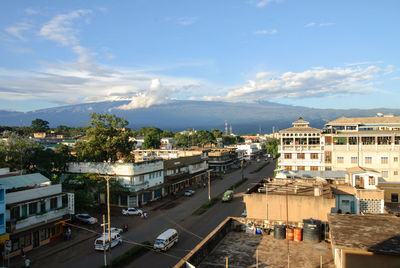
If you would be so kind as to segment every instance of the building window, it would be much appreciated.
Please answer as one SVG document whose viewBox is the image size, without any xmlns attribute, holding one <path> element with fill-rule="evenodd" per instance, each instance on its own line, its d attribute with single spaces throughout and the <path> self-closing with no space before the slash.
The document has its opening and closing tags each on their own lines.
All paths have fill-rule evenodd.
<svg viewBox="0 0 400 268">
<path fill-rule="evenodd" d="M 309 138 L 309 144 L 312 145 L 319 145 L 320 143 L 320 138 Z"/>
<path fill-rule="evenodd" d="M 292 171 L 292 167 L 290 166 L 286 166 L 285 169 L 286 170 L 290 171 L 291 169 Z"/>
<path fill-rule="evenodd" d="M 295 138 L 295 145 L 306 145 L 307 143 L 307 138 Z"/>
<path fill-rule="evenodd" d="M 394 162 L 398 162 L 398 157 L 394 157 Z"/>
<path fill-rule="evenodd" d="M 297 170 L 305 170 L 305 167 L 303 166 L 299 166 L 298 165 Z"/>
<path fill-rule="evenodd" d="M 339 164 L 343 164 L 344 162 L 344 157 L 337 157 L 337 163 Z"/>
<path fill-rule="evenodd" d="M 398 175 L 398 171 L 394 171 L 394 176 L 397 176 Z"/>
<path fill-rule="evenodd" d="M 342 206 L 349 206 L 350 202 L 349 200 L 342 200 Z"/>
<path fill-rule="evenodd" d="M 365 164 L 372 164 L 372 157 L 365 157 Z"/>
<path fill-rule="evenodd" d="M 325 162 L 327 163 L 331 163 L 332 159 L 332 153 L 330 152 L 325 152 Z"/>
<path fill-rule="evenodd" d="M 381 157 L 381 164 L 388 164 L 388 157 Z"/>
<path fill-rule="evenodd" d="M 349 144 L 352 145 L 357 145 L 358 143 L 358 137 L 349 137 Z"/>
<path fill-rule="evenodd" d="M 318 159 L 318 153 L 311 153 L 310 155 L 311 159 Z"/>
<path fill-rule="evenodd" d="M 381 145 L 390 145 L 392 140 L 392 137 L 388 136 L 390 137 L 387 136 L 385 137 L 378 137 L 378 144 Z"/>
<path fill-rule="evenodd" d="M 369 185 L 375 185 L 375 177 L 371 176 L 369 176 Z"/>
<path fill-rule="evenodd" d="M 285 159 L 291 159 L 292 158 L 292 154 L 288 153 L 285 153 L 284 156 Z"/>
<path fill-rule="evenodd" d="M 400 143 L 400 136 L 395 136 L 394 140 L 395 144 L 399 145 Z"/>
<path fill-rule="evenodd" d="M 387 178 L 388 176 L 388 171 L 382 171 L 381 173 L 382 177 Z"/>
<path fill-rule="evenodd" d="M 351 157 L 351 163 L 353 164 L 357 164 L 358 162 L 358 157 Z"/>
<path fill-rule="evenodd" d="M 50 208 L 52 209 L 56 209 L 57 207 L 57 197 L 55 198 L 50 199 Z"/>
<path fill-rule="evenodd" d="M 297 159 L 305 159 L 305 154 L 303 153 L 298 153 L 297 155 Z"/>
<path fill-rule="evenodd" d="M 33 215 L 37 213 L 37 202 L 33 202 L 35 203 L 30 203 L 29 206 L 29 215 Z"/>
<path fill-rule="evenodd" d="M 332 137 L 330 136 L 326 136 L 324 137 L 325 139 L 325 144 L 327 145 L 331 145 L 332 141 Z"/>
<path fill-rule="evenodd" d="M 312 171 L 318 171 L 318 166 L 311 166 L 310 169 Z"/>
<path fill-rule="evenodd" d="M 391 196 L 391 202 L 396 202 L 397 204 L 398 200 L 398 194 L 396 193 L 392 193 Z"/>
<path fill-rule="evenodd" d="M 11 210 L 10 214 L 11 219 L 18 219 L 20 216 L 20 207 L 18 206 L 14 207 L 12 207 Z"/>
<path fill-rule="evenodd" d="M 367 145 L 374 145 L 376 142 L 375 137 L 362 137 L 362 144 Z"/>
<path fill-rule="evenodd" d="M 335 145 L 346 145 L 347 143 L 347 138 L 345 137 L 334 137 L 334 139 L 333 140 Z"/>
<path fill-rule="evenodd" d="M 40 233 L 40 241 L 43 241 L 49 238 L 50 236 L 50 228 L 45 228 L 41 230 Z"/>
<path fill-rule="evenodd" d="M 291 145 L 293 143 L 293 139 L 291 138 L 283 138 L 282 141 L 283 145 Z"/>
</svg>

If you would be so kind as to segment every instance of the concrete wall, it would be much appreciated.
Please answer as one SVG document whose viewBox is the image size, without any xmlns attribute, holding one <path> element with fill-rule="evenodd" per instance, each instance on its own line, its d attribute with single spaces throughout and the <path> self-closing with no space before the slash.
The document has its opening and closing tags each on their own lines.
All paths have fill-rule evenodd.
<svg viewBox="0 0 400 268">
<path fill-rule="evenodd" d="M 331 213 L 331 209 L 335 207 L 335 198 L 325 198 L 322 196 L 312 196 L 288 195 L 288 199 L 289 221 L 300 222 L 304 219 L 312 218 L 324 221 L 328 221 L 327 215 Z M 286 195 L 269 194 L 269 195 L 257 193 L 243 195 L 247 211 L 247 218 L 266 219 L 273 221 L 286 221 Z M 267 207 L 268 209 L 268 216 L 267 213 Z M 266 205 L 268 201 L 268 206 Z"/>
<path fill-rule="evenodd" d="M 41 198 L 52 195 L 59 194 L 62 192 L 62 185 L 60 184 L 55 184 L 57 185 L 52 185 L 44 187 L 37 188 L 21 191 L 9 193 L 7 193 L 7 204 L 10 204 L 22 202 L 28 200 L 32 200 Z"/>
<path fill-rule="evenodd" d="M 369 252 L 362 253 L 362 252 L 358 253 L 354 252 L 347 252 L 343 250 L 343 268 L 357 267 L 370 268 L 383 267 L 387 268 L 391 268 L 400 267 L 400 256 L 385 255 L 369 253 Z"/>
</svg>

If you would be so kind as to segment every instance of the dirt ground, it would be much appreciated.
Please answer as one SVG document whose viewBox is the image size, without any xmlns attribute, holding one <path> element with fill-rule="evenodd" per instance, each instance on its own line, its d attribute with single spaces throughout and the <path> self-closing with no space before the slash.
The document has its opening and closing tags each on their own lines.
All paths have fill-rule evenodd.
<svg viewBox="0 0 400 268">
<path fill-rule="evenodd" d="M 214 250 L 198 267 L 202 268 L 211 267 L 225 267 L 226 263 L 226 257 L 228 257 L 228 267 L 256 267 L 257 251 L 258 253 L 258 267 L 288 267 L 287 248 L 287 241 L 274 239 L 270 234 L 264 236 L 232 231 L 220 242 Z M 299 242 L 289 241 L 290 263 L 290 267 L 311 267 L 315 268 L 320 267 L 320 259 L 322 255 L 322 263 L 324 268 L 334 268 L 334 263 L 330 244 L 326 242 L 315 243 Z"/>
</svg>

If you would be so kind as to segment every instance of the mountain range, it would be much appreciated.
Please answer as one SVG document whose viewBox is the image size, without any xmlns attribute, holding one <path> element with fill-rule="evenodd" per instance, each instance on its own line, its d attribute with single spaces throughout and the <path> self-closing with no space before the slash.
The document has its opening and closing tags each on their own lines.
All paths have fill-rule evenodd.
<svg viewBox="0 0 400 268">
<path fill-rule="evenodd" d="M 374 116 L 378 113 L 400 115 L 400 109 L 379 108 L 375 109 L 320 109 L 288 105 L 265 101 L 256 103 L 241 103 L 206 101 L 174 100 L 166 104 L 154 105 L 148 108 L 141 108 L 129 110 L 117 109 L 122 105 L 129 103 L 129 101 L 112 101 L 71 105 L 26 112 L 17 112 L 0 110 L 0 125 L 7 126 L 30 126 L 32 120 L 38 118 L 48 121 L 51 128 L 61 125 L 74 126 L 86 126 L 90 120 L 90 116 L 93 112 L 100 113 L 110 113 L 125 118 L 129 123 L 128 127 L 138 129 L 144 126 L 152 126 L 173 131 L 180 131 L 188 128 L 197 129 L 210 129 L 214 128 L 224 130 L 226 119 L 235 134 L 256 133 L 271 133 L 273 129 L 278 130 L 290 127 L 292 122 L 301 117 L 310 122 L 311 127 L 322 128 L 325 123 L 343 116 L 350 117 Z"/>
</svg>

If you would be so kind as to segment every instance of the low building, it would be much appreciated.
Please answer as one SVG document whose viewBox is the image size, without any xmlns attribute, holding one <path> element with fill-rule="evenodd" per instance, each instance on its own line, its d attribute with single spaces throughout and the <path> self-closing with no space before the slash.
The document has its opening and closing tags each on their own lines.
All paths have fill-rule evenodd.
<svg viewBox="0 0 400 268">
<path fill-rule="evenodd" d="M 73 194 L 62 192 L 61 184 L 52 185 L 49 179 L 38 173 L 4 178 L 0 178 L 0 183 L 6 190 L 6 228 L 12 244 L 10 257 L 20 254 L 22 248 L 26 252 L 30 250 L 57 240 L 62 236 L 63 230 L 62 226 L 65 221 L 69 219 L 69 215 L 74 213 L 73 200 Z"/>
<path fill-rule="evenodd" d="M 206 159 L 208 150 L 176 150 L 154 149 L 138 150 L 133 150 L 132 154 L 134 154 L 135 162 L 139 162 L 158 159 L 163 159 L 165 160 L 169 159 L 173 159 L 181 157 L 185 157 L 199 155 L 204 159 Z"/>
<path fill-rule="evenodd" d="M 212 173 L 213 176 L 219 176 L 227 171 L 232 168 L 237 161 L 235 149 L 219 149 L 213 148 L 208 153 L 208 162 L 209 168 L 213 170 Z"/>
<path fill-rule="evenodd" d="M 103 177 L 107 177 L 116 180 L 128 190 L 128 192 L 119 194 L 115 199 L 111 199 L 111 203 L 115 205 L 122 206 L 135 207 L 160 198 L 164 195 L 163 191 L 164 175 L 164 169 L 163 160 L 154 160 L 135 163 L 105 163 L 83 162 L 74 162 L 68 163 L 66 171 L 71 174 L 85 174 L 89 173 L 96 174 Z M 104 202 L 104 197 L 99 201 Z"/>
<path fill-rule="evenodd" d="M 400 189 L 400 182 L 391 182 L 379 181 L 378 188 L 384 191 L 384 201 L 385 207 L 387 211 L 392 212 L 398 214 L 400 213 L 400 205 L 399 201 Z"/>
<path fill-rule="evenodd" d="M 207 182 L 209 174 L 208 165 L 206 160 L 202 159 L 200 155 L 196 156 L 180 157 L 174 159 L 164 160 L 164 184 L 165 194 L 172 194 L 191 186 L 200 186 Z"/>
<path fill-rule="evenodd" d="M 336 268 L 355 267 L 361 267 L 365 268 L 374 267 L 400 267 L 400 238 L 399 234 L 400 222 L 400 218 L 387 215 L 348 215 L 332 214 L 328 216 L 331 236 L 332 251 L 334 258 Z"/>
<path fill-rule="evenodd" d="M 237 150 L 244 152 L 244 159 L 247 160 L 252 160 L 256 158 L 258 158 L 257 157 L 261 151 L 261 147 L 260 143 L 248 143 L 244 144 L 240 144 L 236 145 Z"/>
<path fill-rule="evenodd" d="M 320 220 L 325 222 L 328 220 L 327 215 L 331 213 L 331 209 L 335 206 L 335 200 L 330 185 L 316 182 L 316 179 L 299 179 L 295 181 L 291 179 L 275 179 L 271 181 L 266 180 L 262 183 L 257 184 L 246 192 L 243 199 L 246 206 L 247 216 L 249 218 L 261 219 L 271 221 L 284 221 L 297 222 L 301 222 L 305 219 L 311 218 Z"/>
</svg>

